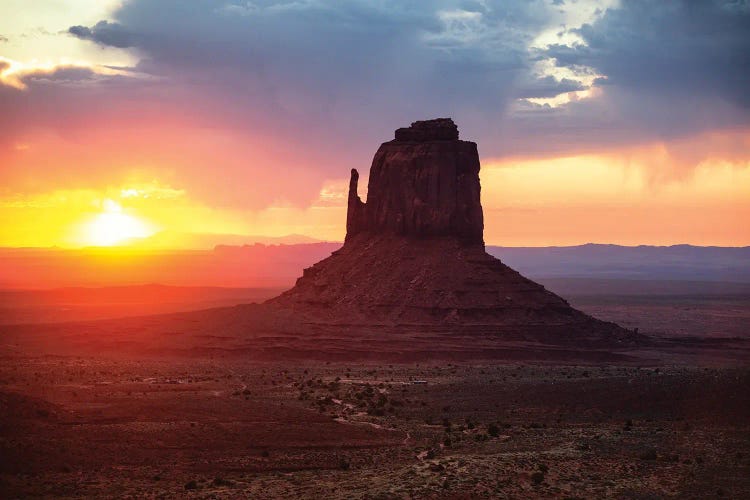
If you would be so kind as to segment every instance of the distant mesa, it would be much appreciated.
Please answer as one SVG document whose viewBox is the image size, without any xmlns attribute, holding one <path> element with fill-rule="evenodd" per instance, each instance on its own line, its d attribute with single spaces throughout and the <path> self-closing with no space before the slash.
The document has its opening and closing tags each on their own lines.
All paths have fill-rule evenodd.
<svg viewBox="0 0 750 500">
<path fill-rule="evenodd" d="M 480 199 L 479 158 L 476 143 L 458 140 L 458 129 L 450 118 L 414 122 L 410 127 L 396 130 L 395 139 L 382 144 L 375 154 L 370 170 L 367 201 L 363 202 L 357 194 L 359 174 L 356 169 L 351 170 L 345 244 L 329 257 L 306 269 L 293 288 L 266 303 L 268 307 L 278 308 L 309 324 L 338 325 L 344 328 L 395 327 L 410 331 L 473 332 L 479 345 L 483 335 L 529 341 L 579 342 L 584 339 L 608 344 L 632 341 L 637 336 L 615 324 L 597 320 L 573 308 L 563 299 L 523 276 L 485 252 L 483 238 L 483 215 Z"/>
</svg>

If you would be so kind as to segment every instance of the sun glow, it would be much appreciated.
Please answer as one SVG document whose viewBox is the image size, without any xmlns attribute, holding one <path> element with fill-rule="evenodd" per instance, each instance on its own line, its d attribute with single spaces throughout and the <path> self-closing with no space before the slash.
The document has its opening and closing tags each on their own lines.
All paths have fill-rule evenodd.
<svg viewBox="0 0 750 500">
<path fill-rule="evenodd" d="M 125 243 L 135 238 L 146 238 L 155 232 L 143 221 L 134 216 L 123 213 L 122 207 L 115 201 L 108 199 L 103 202 L 103 212 L 95 216 L 86 226 L 85 231 L 87 243 L 96 246 L 113 246 Z"/>
</svg>

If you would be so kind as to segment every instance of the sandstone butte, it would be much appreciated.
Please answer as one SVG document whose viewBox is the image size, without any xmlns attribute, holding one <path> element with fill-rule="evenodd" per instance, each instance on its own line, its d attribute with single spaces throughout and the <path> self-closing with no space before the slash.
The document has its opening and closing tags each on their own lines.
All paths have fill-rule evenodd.
<svg viewBox="0 0 750 500">
<path fill-rule="evenodd" d="M 412 331 L 451 332 L 509 340 L 530 341 L 581 346 L 629 344 L 637 341 L 638 335 L 615 324 L 595 319 L 573 308 L 562 298 L 516 272 L 485 251 L 483 237 L 483 214 L 480 198 L 480 162 L 476 143 L 460 140 L 457 127 L 450 118 L 414 122 L 410 127 L 396 130 L 394 139 L 382 144 L 376 152 L 370 169 L 367 199 L 364 203 L 358 195 L 359 171 L 352 169 L 348 198 L 347 231 L 344 245 L 329 257 L 306 269 L 293 288 L 266 302 L 265 307 L 282 311 L 309 325 L 345 327 L 351 329 L 378 327 Z"/>
</svg>

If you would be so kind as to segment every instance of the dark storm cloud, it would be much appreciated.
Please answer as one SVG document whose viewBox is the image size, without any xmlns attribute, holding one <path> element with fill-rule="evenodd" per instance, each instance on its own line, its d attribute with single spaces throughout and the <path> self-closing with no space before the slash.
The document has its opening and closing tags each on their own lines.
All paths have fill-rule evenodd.
<svg viewBox="0 0 750 500">
<path fill-rule="evenodd" d="M 652 2 L 634 0 L 621 3 L 621 7 L 605 10 L 595 21 L 569 31 L 580 36 L 583 42 L 568 45 L 554 44 L 536 53 L 539 58 L 554 58 L 557 66 L 581 73 L 602 75 L 593 82 L 599 91 L 593 98 L 577 100 L 556 108 L 526 103 L 517 106 L 505 120 L 503 147 L 507 154 L 553 154 L 570 150 L 604 150 L 608 147 L 644 143 L 663 142 L 716 130 L 742 128 L 750 126 L 750 97 L 747 90 L 750 86 L 750 7 L 746 1 L 678 1 Z M 681 167 L 689 168 L 705 158 L 704 154 L 691 159 L 682 157 Z"/>
<path fill-rule="evenodd" d="M 588 66 L 607 77 L 607 83 L 640 92 L 668 94 L 712 95 L 721 96 L 746 106 L 750 103 L 750 96 L 747 91 L 750 85 L 750 4 L 736 1 L 685 1 L 653 2 L 640 0 L 624 2 L 622 8 L 609 10 L 595 23 L 585 25 L 576 31 L 587 44 L 570 47 L 557 45 L 550 47 L 547 54 L 557 59 L 558 65 L 571 67 Z"/>
<path fill-rule="evenodd" d="M 201 94 L 193 103 L 199 114 L 204 103 L 207 120 L 216 119 L 234 127 L 265 127 L 272 133 L 304 131 L 314 142 L 341 138 L 341 148 L 361 152 L 363 137 L 387 137 L 394 125 L 433 115 L 454 115 L 467 135 L 484 142 L 485 155 L 517 154 L 529 135 L 548 130 L 547 118 L 555 117 L 552 148 L 587 147 L 587 143 L 640 141 L 650 134 L 665 137 L 745 123 L 747 113 L 725 105 L 727 99 L 742 107 L 747 107 L 750 65 L 749 9 L 743 2 L 623 2 L 622 7 L 605 11 L 593 22 L 571 30 L 585 41 L 571 46 L 558 44 L 530 52 L 529 43 L 543 30 L 556 28 L 553 10 L 571 7 L 555 2 L 484 2 L 474 1 L 404 2 L 320 1 L 150 2 L 138 0 L 125 3 L 110 21 L 102 21 L 91 27 L 71 26 L 70 34 L 107 46 L 130 47 L 143 57 L 138 69 Z M 533 64 L 543 58 L 555 58 L 557 66 L 604 76 L 595 82 L 606 94 L 596 100 L 571 103 L 563 110 L 509 112 L 509 106 L 518 98 L 545 98 L 586 88 L 580 81 L 536 74 Z M 205 104 L 206 96 L 215 96 L 211 104 Z M 221 110 L 223 116 L 212 115 L 211 110 Z"/>
<path fill-rule="evenodd" d="M 90 28 L 78 26 L 69 29 L 72 35 L 104 45 L 133 48 L 142 58 L 139 70 L 200 91 L 231 102 L 229 116 L 250 109 L 238 120 L 248 125 L 287 128 L 300 124 L 325 123 L 331 135 L 350 134 L 353 122 L 384 139 L 397 124 L 433 115 L 459 114 L 468 109 L 466 124 L 475 117 L 476 128 L 499 117 L 515 96 L 549 96 L 558 86 L 561 91 L 581 87 L 568 81 L 556 83 L 547 77 L 536 81 L 526 47 L 535 34 L 552 22 L 542 2 L 504 2 L 500 7 L 472 1 L 408 2 L 320 1 L 294 2 L 186 2 L 173 0 L 161 2 L 131 1 L 115 13 L 113 22 L 102 21 Z"/>
<path fill-rule="evenodd" d="M 110 46 L 120 48 L 127 48 L 132 46 L 131 36 L 121 25 L 102 20 L 90 28 L 85 26 L 77 25 L 69 28 L 68 33 L 78 38 L 95 42 L 101 45 Z"/>
</svg>

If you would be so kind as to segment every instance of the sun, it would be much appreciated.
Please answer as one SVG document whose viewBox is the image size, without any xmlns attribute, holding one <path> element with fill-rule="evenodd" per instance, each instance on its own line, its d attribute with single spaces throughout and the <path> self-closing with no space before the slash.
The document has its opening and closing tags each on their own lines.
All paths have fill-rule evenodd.
<svg viewBox="0 0 750 500">
<path fill-rule="evenodd" d="M 142 238 L 150 236 L 153 232 L 146 223 L 136 217 L 123 213 L 122 207 L 115 201 L 108 199 L 103 202 L 103 212 L 95 216 L 87 225 L 85 229 L 86 240 L 88 244 L 96 246 L 113 246 L 124 243 L 134 238 Z"/>
</svg>

